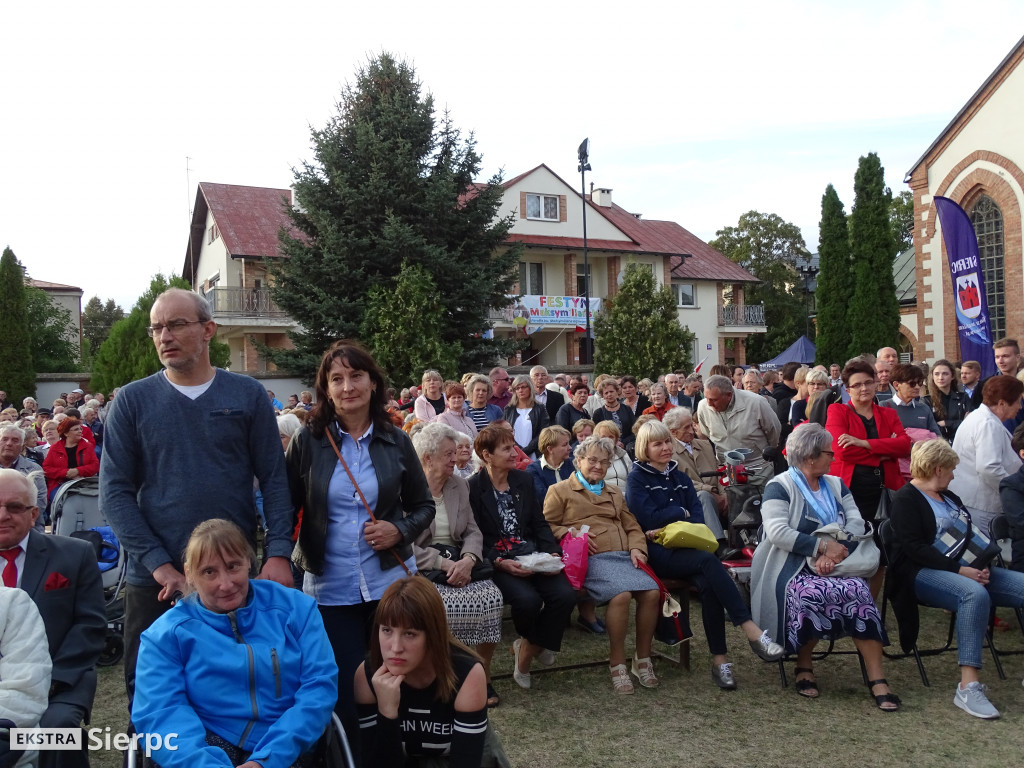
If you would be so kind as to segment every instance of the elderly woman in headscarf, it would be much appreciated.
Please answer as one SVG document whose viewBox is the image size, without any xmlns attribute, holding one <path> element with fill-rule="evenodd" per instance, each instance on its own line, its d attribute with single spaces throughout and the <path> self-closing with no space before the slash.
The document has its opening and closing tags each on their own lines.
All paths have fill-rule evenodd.
<svg viewBox="0 0 1024 768">
<path fill-rule="evenodd" d="M 835 567 L 850 555 L 847 546 L 833 538 L 813 534 L 828 523 L 838 523 L 845 531 L 860 535 L 865 533 L 864 521 L 848 488 L 838 477 L 827 474 L 833 458 L 832 437 L 824 428 L 814 422 L 798 426 L 787 439 L 786 452 L 790 469 L 771 480 L 765 488 L 762 514 L 765 537 L 755 552 L 751 571 L 753 621 L 784 642 L 788 652 L 797 654 L 795 687 L 799 695 L 813 699 L 820 695 L 813 669 L 813 650 L 820 640 L 851 636 L 863 660 L 869 681 L 870 693 L 879 709 L 889 712 L 899 709 L 900 700 L 891 692 L 882 672 L 883 648 L 889 640 L 867 584 L 863 578 L 834 576 Z"/>
<path fill-rule="evenodd" d="M 576 470 L 572 476 L 549 489 L 544 504 L 544 515 L 559 541 L 571 528 L 590 527 L 588 567 L 583 587 L 591 601 L 608 605 L 605 622 L 610 643 L 609 663 L 613 689 L 618 694 L 634 693 L 630 670 L 645 688 L 659 685 L 650 656 L 660 600 L 657 584 L 639 566 L 647 561 L 647 545 L 644 532 L 626 506 L 624 495 L 618 487 L 605 482 L 605 475 L 614 455 L 614 444 L 610 439 L 591 436 L 580 443 L 574 454 Z M 627 672 L 625 645 L 630 603 L 636 600 L 636 652 Z"/>
</svg>

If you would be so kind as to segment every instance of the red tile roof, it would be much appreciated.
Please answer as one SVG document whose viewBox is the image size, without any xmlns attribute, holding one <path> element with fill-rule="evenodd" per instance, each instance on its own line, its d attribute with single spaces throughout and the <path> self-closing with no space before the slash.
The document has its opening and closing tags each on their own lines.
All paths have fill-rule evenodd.
<svg viewBox="0 0 1024 768">
<path fill-rule="evenodd" d="M 82 289 L 78 287 L 69 285 L 61 284 L 29 278 L 29 284 L 33 287 L 45 290 L 49 290 L 58 291 L 62 290 L 67 291 L 76 291 L 81 293 Z"/>
<path fill-rule="evenodd" d="M 205 240 L 207 212 L 211 212 L 230 257 L 279 257 L 278 231 L 282 226 L 289 227 L 290 223 L 284 208 L 284 200 L 290 200 L 290 189 L 281 189 L 199 182 L 192 222 L 192 235 L 185 255 L 184 278 L 191 280 L 195 265 L 190 266 L 190 252 L 198 260 L 198 255 Z"/>
<path fill-rule="evenodd" d="M 615 204 L 607 207 L 594 204 L 588 194 L 588 210 L 602 216 L 628 237 L 630 241 L 599 240 L 588 237 L 588 247 L 597 250 L 640 253 L 667 256 L 671 258 L 672 276 L 676 278 L 737 282 L 759 282 L 755 276 L 675 222 L 643 219 Z M 540 247 L 567 248 L 582 248 L 582 238 L 539 236 L 513 233 L 507 238 L 511 242 L 519 242 Z M 546 165 L 542 164 L 503 183 L 506 189 L 543 167 L 570 188 L 566 183 Z"/>
</svg>

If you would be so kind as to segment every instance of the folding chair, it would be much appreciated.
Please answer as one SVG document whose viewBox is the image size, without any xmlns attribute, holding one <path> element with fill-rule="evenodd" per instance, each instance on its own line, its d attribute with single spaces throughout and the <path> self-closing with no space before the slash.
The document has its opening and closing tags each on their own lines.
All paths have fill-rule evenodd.
<svg viewBox="0 0 1024 768">
<path fill-rule="evenodd" d="M 954 610 L 951 615 L 945 644 L 941 647 L 922 650 L 915 644 L 909 653 L 892 653 L 883 651 L 886 658 L 899 659 L 911 656 L 916 662 L 923 686 L 930 687 L 930 683 L 923 664 L 922 657 L 938 655 L 945 652 L 958 649 L 953 644 L 957 615 Z M 891 520 L 883 520 L 878 529 L 879 536 L 886 562 L 891 562 L 891 555 L 893 540 Z M 992 641 L 992 627 L 993 613 L 986 631 L 986 641 L 992 656 L 999 678 L 1005 681 L 1006 677 L 998 653 Z M 889 598 L 891 592 L 890 581 L 888 576 L 884 583 L 881 610 L 881 618 L 884 626 Z M 931 608 L 938 608 L 919 601 L 919 605 Z"/>
</svg>

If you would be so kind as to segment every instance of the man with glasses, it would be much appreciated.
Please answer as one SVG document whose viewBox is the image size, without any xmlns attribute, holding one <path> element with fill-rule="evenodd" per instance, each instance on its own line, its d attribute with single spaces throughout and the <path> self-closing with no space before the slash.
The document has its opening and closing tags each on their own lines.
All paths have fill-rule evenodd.
<svg viewBox="0 0 1024 768">
<path fill-rule="evenodd" d="M 510 388 L 511 379 L 505 369 L 497 366 L 490 371 L 489 376 L 492 386 L 492 394 L 488 401 L 491 404 L 497 405 L 503 410 L 507 406 L 511 399 L 512 395 Z"/>
<path fill-rule="evenodd" d="M 33 478 L 12 469 L 0 469 L 0 565 L 4 587 L 23 589 L 35 603 L 45 626 L 52 669 L 47 708 L 38 724 L 44 728 L 79 728 L 91 709 L 97 686 L 96 662 L 104 646 L 107 623 L 102 584 L 94 550 L 86 542 L 68 537 L 46 535 L 33 529 L 39 514 Z M 43 768 L 90 765 L 82 734 L 82 751 L 40 751 L 38 764 Z"/>
<path fill-rule="evenodd" d="M 257 380 L 212 367 L 208 348 L 217 328 L 205 299 L 190 291 L 172 288 L 159 296 L 151 309 L 149 332 L 165 370 L 122 387 L 107 418 L 100 477 L 100 506 L 129 556 L 125 605 L 125 679 L 131 701 L 140 634 L 186 590 L 181 555 L 195 526 L 211 518 L 225 518 L 238 524 L 255 545 L 258 522 L 252 480 L 257 477 L 262 495 L 265 526 L 264 563 L 260 577 L 294 586 L 290 565 L 293 521 L 292 508 L 276 419 L 265 389 Z"/>
<path fill-rule="evenodd" d="M 12 424 L 5 424 L 0 429 L 0 468 L 14 469 L 24 475 L 32 477 L 36 490 L 36 504 L 41 511 L 45 509 L 47 502 L 47 493 L 45 480 L 40 465 L 22 455 L 26 433 L 20 428 Z M 41 514 L 37 519 L 35 526 L 41 533 L 44 529 L 43 518 Z"/>
</svg>

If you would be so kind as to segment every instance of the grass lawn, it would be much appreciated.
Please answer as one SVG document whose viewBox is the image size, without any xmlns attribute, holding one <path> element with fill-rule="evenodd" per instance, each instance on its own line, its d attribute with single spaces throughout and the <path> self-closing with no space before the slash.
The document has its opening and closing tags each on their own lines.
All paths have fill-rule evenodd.
<svg viewBox="0 0 1024 768">
<path fill-rule="evenodd" d="M 653 690 L 638 688 L 633 696 L 614 695 L 606 666 L 533 675 L 533 688 L 524 692 L 511 680 L 513 631 L 509 622 L 494 661 L 495 684 L 503 700 L 491 718 L 515 767 L 534 768 L 721 766 L 930 766 L 1012 766 L 1022 759 L 1024 712 L 1024 656 L 1002 657 L 1008 680 L 999 681 L 988 650 L 984 651 L 982 678 L 990 687 L 989 698 L 1002 713 L 1000 721 L 981 721 L 953 706 L 953 692 L 958 676 L 955 651 L 924 659 L 932 687 L 923 687 L 912 659 L 887 660 L 885 670 L 893 690 L 904 700 L 901 711 L 889 715 L 876 709 L 863 684 L 855 655 L 834 655 L 815 664 L 821 697 L 815 701 L 798 697 L 792 686 L 792 661 L 786 664 L 790 687 L 781 688 L 777 665 L 763 663 L 751 653 L 739 629 L 728 628 L 739 691 L 720 691 L 711 680 L 698 603 L 690 606 L 693 628 L 691 673 L 663 659 L 655 662 L 662 686 Z M 100 685 L 91 727 L 123 731 L 126 718 L 121 665 L 100 670 Z M 567 631 L 559 664 L 607 658 L 607 640 L 584 633 L 574 626 Z M 949 617 L 941 611 L 922 609 L 922 647 L 937 645 L 944 639 Z M 997 633 L 996 642 L 1003 649 L 1024 650 L 1024 641 L 1010 611 L 1002 609 L 1002 617 L 1013 622 L 1011 631 Z M 92 765 L 107 768 L 120 766 L 120 754 L 92 752 Z M 852 642 L 843 639 L 836 650 L 853 650 Z"/>
</svg>

